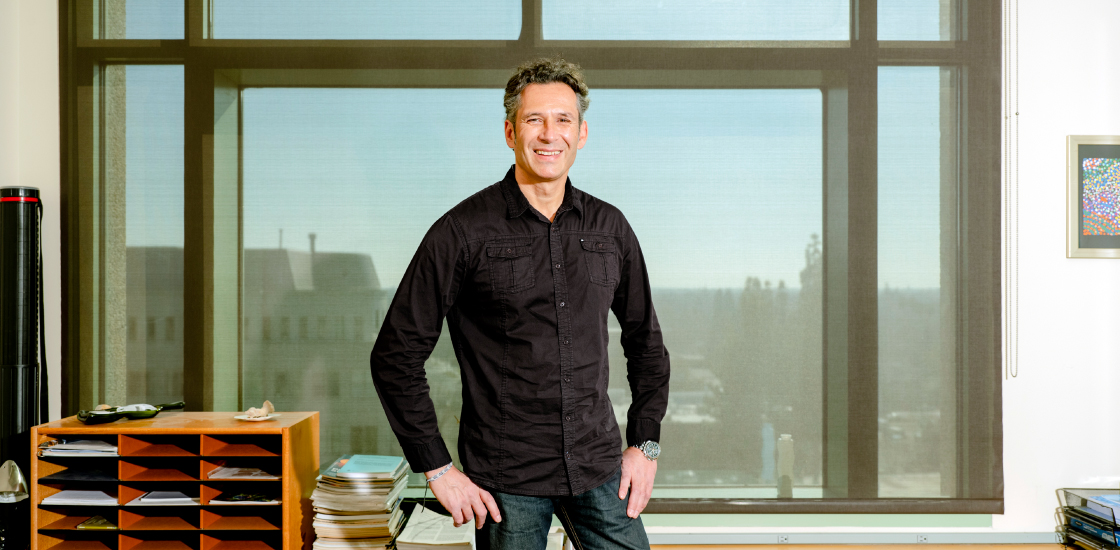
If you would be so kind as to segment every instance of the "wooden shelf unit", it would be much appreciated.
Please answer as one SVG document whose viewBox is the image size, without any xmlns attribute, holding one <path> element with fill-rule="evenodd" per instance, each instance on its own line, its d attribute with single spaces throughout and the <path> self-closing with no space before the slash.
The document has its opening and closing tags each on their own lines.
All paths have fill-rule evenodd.
<svg viewBox="0 0 1120 550">
<path fill-rule="evenodd" d="M 310 498 L 319 469 L 319 416 L 317 412 L 286 412 L 272 421 L 244 422 L 233 419 L 234 412 L 164 412 L 149 420 L 120 421 L 88 427 L 72 417 L 34 427 L 31 436 L 35 445 L 50 439 L 100 439 L 118 445 L 119 458 L 31 457 L 32 550 L 311 550 L 313 536 Z M 65 490 L 103 490 L 118 500 L 115 506 L 42 505 L 43 498 Z M 277 480 L 248 480 L 208 479 L 208 472 L 221 463 L 238 467 L 256 467 L 281 478 Z M 199 502 L 195 505 L 145 505 L 134 501 L 151 490 L 180 491 Z M 210 504 L 225 491 L 276 494 L 281 504 Z M 79 530 L 76 525 L 98 514 L 118 525 L 118 530 Z"/>
</svg>

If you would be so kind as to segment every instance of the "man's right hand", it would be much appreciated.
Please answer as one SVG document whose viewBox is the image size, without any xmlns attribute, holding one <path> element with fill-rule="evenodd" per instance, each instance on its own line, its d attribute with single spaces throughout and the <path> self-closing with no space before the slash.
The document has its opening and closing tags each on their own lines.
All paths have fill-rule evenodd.
<svg viewBox="0 0 1120 550">
<path fill-rule="evenodd" d="M 456 528 L 470 521 L 472 514 L 476 522 L 476 529 L 481 529 L 489 513 L 494 522 L 501 522 L 501 516 L 497 504 L 490 493 L 474 484 L 468 477 L 452 465 L 449 471 L 437 479 L 429 483 L 430 488 L 437 499 L 452 516 Z M 425 473 L 429 479 L 440 472 L 444 468 L 439 468 Z"/>
</svg>

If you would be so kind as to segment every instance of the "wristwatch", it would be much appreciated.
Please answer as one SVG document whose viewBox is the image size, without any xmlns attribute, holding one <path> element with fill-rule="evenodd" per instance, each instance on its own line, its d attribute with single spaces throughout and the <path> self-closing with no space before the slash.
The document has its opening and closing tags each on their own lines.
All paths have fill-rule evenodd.
<svg viewBox="0 0 1120 550">
<path fill-rule="evenodd" d="M 633 445 L 632 447 L 636 448 L 642 451 L 646 459 L 652 461 L 656 461 L 659 456 L 661 451 L 660 448 L 659 443 L 651 440 L 648 440 L 639 445 Z"/>
</svg>

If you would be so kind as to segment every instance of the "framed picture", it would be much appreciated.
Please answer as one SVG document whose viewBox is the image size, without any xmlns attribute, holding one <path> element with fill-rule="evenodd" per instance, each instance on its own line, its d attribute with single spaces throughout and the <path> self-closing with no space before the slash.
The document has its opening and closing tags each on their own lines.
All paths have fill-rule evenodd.
<svg viewBox="0 0 1120 550">
<path fill-rule="evenodd" d="M 1120 136 L 1091 136 L 1069 135 L 1067 139 L 1067 258 L 1120 258 Z"/>
</svg>

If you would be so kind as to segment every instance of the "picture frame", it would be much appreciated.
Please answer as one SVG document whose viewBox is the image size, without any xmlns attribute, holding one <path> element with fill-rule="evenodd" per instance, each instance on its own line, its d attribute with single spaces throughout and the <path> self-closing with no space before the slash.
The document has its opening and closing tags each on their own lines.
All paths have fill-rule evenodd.
<svg viewBox="0 0 1120 550">
<path fill-rule="evenodd" d="M 1068 135 L 1067 140 L 1067 258 L 1120 258 L 1120 136 Z"/>
</svg>

